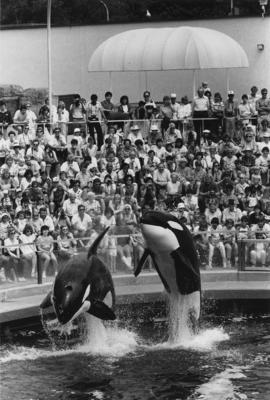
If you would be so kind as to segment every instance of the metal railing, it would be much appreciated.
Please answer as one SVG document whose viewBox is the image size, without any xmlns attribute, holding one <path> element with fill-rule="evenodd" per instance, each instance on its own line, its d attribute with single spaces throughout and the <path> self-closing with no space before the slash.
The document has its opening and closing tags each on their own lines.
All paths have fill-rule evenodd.
<svg viewBox="0 0 270 400">
<path fill-rule="evenodd" d="M 233 268 L 239 271 L 254 270 L 258 272 L 268 270 L 270 271 L 270 239 L 241 239 L 234 242 L 236 247 L 231 243 L 231 252 L 229 261 L 227 254 L 227 248 L 228 242 L 222 238 L 216 243 L 211 243 L 210 233 L 203 231 L 191 232 L 196 235 L 195 246 L 197 250 L 199 261 L 201 267 L 207 269 L 213 268 L 217 270 L 223 268 Z M 142 237 L 140 233 L 126 235 L 108 235 L 105 242 L 98 250 L 98 254 L 110 270 L 112 274 L 126 274 L 130 275 L 133 271 L 144 251 L 144 246 Z M 58 270 L 70 259 L 80 253 L 87 251 L 93 238 L 89 237 L 84 237 L 80 238 L 74 238 L 78 245 L 69 248 L 65 255 L 57 246 L 58 240 L 54 240 L 55 247 L 53 252 L 57 259 L 58 266 Z M 24 271 L 24 277 L 28 283 L 37 281 L 38 285 L 44 283 L 42 259 L 39 254 L 43 251 L 36 248 L 36 242 L 31 243 L 19 243 L 16 247 L 20 249 L 20 259 L 18 262 L 28 264 L 25 259 L 21 250 L 24 246 L 35 246 L 33 251 L 37 254 L 36 273 L 36 277 L 31 279 L 29 264 Z M 8 247 L 14 250 L 15 246 L 7 246 L 1 245 L 0 248 L 0 287 L 7 282 L 3 279 L 3 269 L 7 275 L 12 263 L 9 256 L 4 253 Z M 153 272 L 154 268 L 151 259 L 146 260 L 145 269 Z M 197 240 L 199 236 L 205 236 L 206 240 L 201 242 Z M 54 275 L 53 270 L 48 275 L 48 279 L 52 280 Z M 15 286 L 19 284 L 15 281 L 8 283 Z M 127 239 L 123 242 L 119 244 L 119 239 Z M 212 252 L 210 257 L 210 250 L 212 244 Z M 224 265 L 224 260 L 228 263 Z"/>
</svg>

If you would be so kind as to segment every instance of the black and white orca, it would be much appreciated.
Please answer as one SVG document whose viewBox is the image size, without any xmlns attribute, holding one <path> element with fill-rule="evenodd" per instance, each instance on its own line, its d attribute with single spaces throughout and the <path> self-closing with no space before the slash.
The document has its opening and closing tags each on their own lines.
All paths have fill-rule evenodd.
<svg viewBox="0 0 270 400">
<path fill-rule="evenodd" d="M 180 293 L 181 295 L 190 297 L 190 303 L 194 309 L 197 320 L 200 312 L 200 297 L 201 285 L 199 264 L 197 254 L 191 234 L 185 225 L 181 224 L 177 218 L 170 214 L 156 211 L 149 211 L 144 214 L 141 219 L 141 230 L 146 244 L 146 248 L 142 257 L 139 262 L 134 275 L 138 276 L 148 256 L 151 256 L 154 265 L 166 290 L 170 294 L 175 294 Z"/>
<path fill-rule="evenodd" d="M 97 248 L 109 228 L 108 227 L 98 236 L 90 248 L 87 255 L 83 254 L 74 255 L 60 270 L 57 275 L 54 282 L 52 291 L 50 291 L 39 307 L 42 309 L 53 306 L 58 320 L 62 324 L 66 324 L 74 319 L 84 312 L 87 312 L 102 320 L 114 320 L 116 317 L 113 310 L 115 303 L 115 293 L 114 286 L 111 274 L 109 270 L 96 254 Z"/>
</svg>

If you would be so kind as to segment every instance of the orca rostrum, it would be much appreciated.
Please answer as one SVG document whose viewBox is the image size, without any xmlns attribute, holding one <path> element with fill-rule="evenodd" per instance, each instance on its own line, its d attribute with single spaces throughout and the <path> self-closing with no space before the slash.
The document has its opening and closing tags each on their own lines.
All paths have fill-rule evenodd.
<svg viewBox="0 0 270 400">
<path fill-rule="evenodd" d="M 85 311 L 102 320 L 114 320 L 116 317 L 113 310 L 115 303 L 115 291 L 111 273 L 102 261 L 96 254 L 98 246 L 105 235 L 109 228 L 108 226 L 95 240 L 91 246 L 87 255 L 85 253 L 74 255 L 59 271 L 53 284 L 53 288 L 44 299 L 40 306 L 41 309 L 53 306 L 58 320 L 61 324 L 65 324 L 76 318 Z"/>
</svg>

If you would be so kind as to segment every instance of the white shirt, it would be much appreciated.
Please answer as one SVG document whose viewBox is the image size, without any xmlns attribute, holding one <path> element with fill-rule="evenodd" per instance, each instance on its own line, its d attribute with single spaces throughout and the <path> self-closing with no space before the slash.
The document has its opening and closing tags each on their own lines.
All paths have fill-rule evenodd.
<svg viewBox="0 0 270 400">
<path fill-rule="evenodd" d="M 80 217 L 78 213 L 74 215 L 72 219 L 72 225 L 74 229 L 82 230 L 85 231 L 91 228 L 92 226 L 92 219 L 88 214 L 84 213 L 83 218 Z"/>
</svg>

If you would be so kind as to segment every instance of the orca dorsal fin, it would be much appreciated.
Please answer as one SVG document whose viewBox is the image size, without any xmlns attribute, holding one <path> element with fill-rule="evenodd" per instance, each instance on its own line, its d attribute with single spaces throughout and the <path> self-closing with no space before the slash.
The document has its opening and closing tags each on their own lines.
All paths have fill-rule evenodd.
<svg viewBox="0 0 270 400">
<path fill-rule="evenodd" d="M 104 231 L 100 233 L 96 239 L 95 239 L 93 243 L 90 247 L 88 251 L 87 259 L 91 258 L 89 257 L 96 254 L 97 250 L 98 247 L 103 238 L 109 229 L 111 227 L 109 226 L 107 227 L 106 227 Z"/>
</svg>

